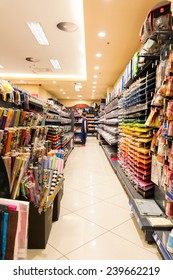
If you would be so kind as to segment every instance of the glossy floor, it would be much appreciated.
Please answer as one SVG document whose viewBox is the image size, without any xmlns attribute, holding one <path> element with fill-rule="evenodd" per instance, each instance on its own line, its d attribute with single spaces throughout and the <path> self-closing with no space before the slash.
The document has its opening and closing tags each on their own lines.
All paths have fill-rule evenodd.
<svg viewBox="0 0 173 280">
<path fill-rule="evenodd" d="M 59 220 L 53 223 L 47 246 L 44 250 L 28 250 L 28 259 L 47 259 L 92 260 L 153 260 L 157 260 L 161 259 L 155 244 L 150 245 L 145 242 L 143 233 L 139 228 L 128 204 L 128 198 L 118 179 L 112 169 L 105 155 L 96 138 L 92 137 L 88 137 L 86 146 L 75 147 L 68 159 L 65 169 L 65 173 L 64 194 L 61 203 L 61 208 Z"/>
</svg>

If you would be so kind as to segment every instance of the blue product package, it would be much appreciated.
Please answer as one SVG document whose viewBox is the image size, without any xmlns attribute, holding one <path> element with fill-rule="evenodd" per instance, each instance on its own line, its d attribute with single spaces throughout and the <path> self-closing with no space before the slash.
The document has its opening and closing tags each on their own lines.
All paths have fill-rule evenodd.
<svg viewBox="0 0 173 280">
<path fill-rule="evenodd" d="M 8 215 L 10 215 L 6 212 L 4 212 L 3 224 L 2 237 L 2 260 L 6 259 L 5 258 L 6 248 L 7 237 L 8 221 Z"/>
</svg>

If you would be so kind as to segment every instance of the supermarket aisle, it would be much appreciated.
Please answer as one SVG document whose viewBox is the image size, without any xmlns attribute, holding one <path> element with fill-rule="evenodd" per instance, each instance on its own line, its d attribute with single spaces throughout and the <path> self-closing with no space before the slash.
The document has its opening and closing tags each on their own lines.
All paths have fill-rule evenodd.
<svg viewBox="0 0 173 280">
<path fill-rule="evenodd" d="M 151 259 L 156 260 L 161 258 L 156 248 L 156 245 L 148 245 L 144 240 L 143 234 L 139 229 L 128 205 L 128 198 L 120 183 L 112 169 L 102 149 L 99 145 L 98 140 L 92 137 L 88 137 L 86 147 L 75 147 L 67 162 L 65 169 L 65 175 L 64 194 L 61 205 L 61 211 L 59 220 L 53 224 L 47 246 L 45 250 L 28 250 L 28 259 L 82 259 L 80 260 L 89 259 L 101 260 L 112 259 L 135 259 L 144 260 Z"/>
</svg>

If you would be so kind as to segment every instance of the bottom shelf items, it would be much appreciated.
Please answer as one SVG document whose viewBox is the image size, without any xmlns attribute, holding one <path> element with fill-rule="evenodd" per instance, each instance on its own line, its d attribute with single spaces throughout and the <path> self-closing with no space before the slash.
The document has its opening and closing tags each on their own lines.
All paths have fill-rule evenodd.
<svg viewBox="0 0 173 280">
<path fill-rule="evenodd" d="M 169 232 L 167 231 L 154 231 L 153 236 L 154 239 L 161 254 L 164 260 L 173 260 L 173 254 L 168 251 L 166 247 L 167 242 L 168 240 Z"/>
</svg>

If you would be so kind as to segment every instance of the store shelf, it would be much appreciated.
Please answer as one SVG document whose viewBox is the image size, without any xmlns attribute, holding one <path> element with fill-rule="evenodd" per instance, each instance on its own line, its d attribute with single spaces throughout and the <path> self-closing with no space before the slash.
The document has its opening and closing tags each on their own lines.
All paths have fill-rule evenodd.
<svg viewBox="0 0 173 280">
<path fill-rule="evenodd" d="M 75 133 L 70 132 L 66 133 L 67 139 L 65 146 L 66 145 L 71 141 L 69 140 L 73 139 L 74 135 L 74 134 Z"/>
<path fill-rule="evenodd" d="M 125 88 L 131 87 L 129 86 L 131 85 L 133 85 L 131 84 L 143 75 L 148 71 L 148 69 L 152 67 L 153 61 L 149 60 L 145 63 L 145 65 L 140 69 L 142 70 L 139 70 L 137 74 L 126 83 Z"/>
<path fill-rule="evenodd" d="M 100 133 L 101 137 L 103 137 L 106 142 L 111 146 L 116 145 L 118 141 L 116 140 L 115 142 L 111 142 L 107 139 L 108 138 L 103 135 L 101 134 Z M 112 135 L 111 134 L 111 136 L 112 136 Z"/>
<path fill-rule="evenodd" d="M 74 138 L 74 144 L 82 144 L 82 141 L 76 140 Z"/>
<path fill-rule="evenodd" d="M 48 123 L 57 123 L 61 124 L 61 121 L 58 119 L 46 119 L 45 121 Z"/>
<path fill-rule="evenodd" d="M 47 108 L 47 113 L 55 114 L 56 115 L 60 115 L 60 112 L 52 108 Z"/>
<path fill-rule="evenodd" d="M 173 260 L 173 254 L 169 252 L 168 251 L 166 247 L 166 245 L 168 238 L 169 233 L 168 231 L 164 232 L 166 231 L 154 231 L 153 236 L 154 239 L 161 254 L 164 260 Z"/>
<path fill-rule="evenodd" d="M 142 198 L 142 197 L 135 189 L 128 178 L 125 174 L 120 165 L 118 162 L 119 161 L 113 161 L 111 158 L 111 154 L 116 152 L 113 149 L 107 145 L 100 144 L 103 149 L 114 171 L 118 177 L 120 181 L 121 182 L 123 187 L 127 194 L 130 199 L 135 198 Z"/>
<path fill-rule="evenodd" d="M 166 192 L 166 196 L 173 202 L 173 194 L 169 193 L 171 192 Z"/>
<path fill-rule="evenodd" d="M 145 104 L 141 104 L 137 105 L 127 108 L 126 107 L 125 114 L 126 115 L 139 112 L 143 111 L 148 110 L 148 105 L 150 104 L 146 103 Z"/>
</svg>

